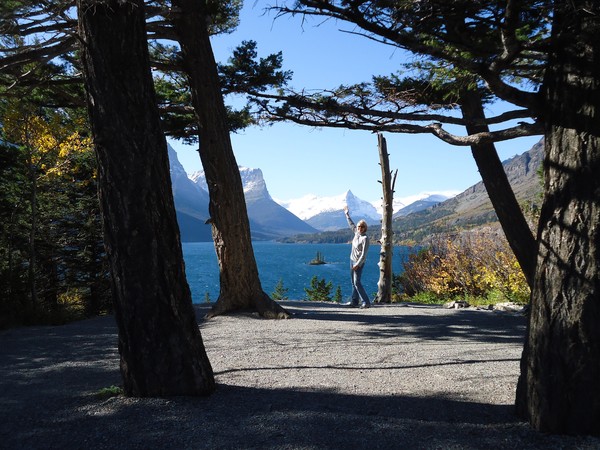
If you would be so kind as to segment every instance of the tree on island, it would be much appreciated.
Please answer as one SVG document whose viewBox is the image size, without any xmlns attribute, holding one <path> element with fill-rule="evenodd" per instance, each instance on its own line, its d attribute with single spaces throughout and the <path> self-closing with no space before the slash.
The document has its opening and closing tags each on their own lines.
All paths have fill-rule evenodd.
<svg viewBox="0 0 600 450">
<path fill-rule="evenodd" d="M 326 262 L 323 257 L 322 253 L 317 251 L 316 255 L 317 256 L 308 263 L 311 265 L 321 265 L 326 264 Z"/>
<path fill-rule="evenodd" d="M 592 0 L 502 1 L 430 0 L 419 2 L 398 2 L 323 0 L 299 0 L 288 7 L 283 4 L 276 8 L 280 13 L 333 18 L 357 26 L 352 31 L 419 56 L 412 68 L 420 70 L 421 77 L 402 76 L 374 77 L 372 84 L 365 83 L 307 96 L 299 92 L 255 96 L 270 120 L 291 120 L 300 124 L 407 133 L 430 133 L 453 145 L 470 145 L 496 212 L 532 289 L 530 320 L 516 402 L 519 413 L 538 430 L 555 433 L 600 434 L 600 345 L 600 331 L 595 320 L 600 314 L 600 301 L 598 253 L 600 249 L 600 198 L 596 193 L 600 191 L 600 112 L 600 41 L 596 37 L 600 31 L 600 5 Z M 545 135 L 544 198 L 536 241 L 528 229 L 495 155 L 493 142 L 534 134 Z M 482 105 L 489 101 L 502 101 L 516 108 L 494 117 L 485 117 Z M 467 136 L 452 135 L 445 129 L 446 125 L 464 125 Z M 457 106 L 461 109 L 462 119 L 451 112 Z"/>
</svg>

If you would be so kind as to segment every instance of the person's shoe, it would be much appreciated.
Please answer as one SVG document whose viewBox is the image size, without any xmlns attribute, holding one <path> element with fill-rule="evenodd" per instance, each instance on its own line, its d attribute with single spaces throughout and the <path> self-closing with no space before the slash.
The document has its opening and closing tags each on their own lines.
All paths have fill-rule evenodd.
<svg viewBox="0 0 600 450">
<path fill-rule="evenodd" d="M 360 309 L 365 309 L 370 308 L 371 305 L 368 303 L 363 303 L 360 305 Z"/>
</svg>

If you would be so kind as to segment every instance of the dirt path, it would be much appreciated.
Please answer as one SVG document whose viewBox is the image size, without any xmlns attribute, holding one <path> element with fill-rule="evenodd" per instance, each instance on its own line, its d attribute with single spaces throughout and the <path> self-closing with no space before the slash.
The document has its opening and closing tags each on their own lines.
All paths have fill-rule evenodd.
<svg viewBox="0 0 600 450">
<path fill-rule="evenodd" d="M 208 398 L 135 399 L 120 397 L 101 400 L 94 395 L 101 389 L 119 383 L 116 324 L 110 316 L 57 327 L 36 327 L 15 329 L 0 333 L 0 448 L 44 448 L 303 449 L 450 449 L 539 449 L 556 448 L 600 449 L 600 439 L 548 436 L 537 433 L 515 419 L 512 406 L 526 320 L 518 314 L 471 310 L 449 310 L 437 307 L 376 306 L 368 310 L 349 309 L 329 304 L 290 302 L 284 305 L 295 315 L 291 321 L 265 321 L 252 314 L 221 317 L 199 324 L 218 385 L 217 393 Z M 207 308 L 198 306 L 198 318 L 203 316 Z"/>
</svg>

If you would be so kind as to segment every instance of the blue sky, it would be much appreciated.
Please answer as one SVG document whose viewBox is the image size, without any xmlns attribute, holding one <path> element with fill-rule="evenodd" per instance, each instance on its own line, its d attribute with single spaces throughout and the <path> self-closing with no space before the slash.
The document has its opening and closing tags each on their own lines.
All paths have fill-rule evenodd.
<svg viewBox="0 0 600 450">
<path fill-rule="evenodd" d="M 309 194 L 320 196 L 336 196 L 349 189 L 362 200 L 375 201 L 381 198 L 381 174 L 377 149 L 377 136 L 365 131 L 317 129 L 291 124 L 278 124 L 262 128 L 252 127 L 231 136 L 237 163 L 242 166 L 262 169 L 271 197 L 281 200 L 290 200 Z M 213 50 L 218 61 L 226 61 L 233 49 L 244 40 L 256 40 L 260 57 L 279 51 L 283 52 L 284 68 L 294 72 L 290 86 L 299 89 L 321 89 L 370 80 L 372 75 L 384 75 L 396 72 L 407 56 L 395 49 L 352 34 L 353 28 L 348 24 L 313 19 L 303 23 L 301 17 L 283 17 L 275 19 L 274 14 L 264 12 L 265 2 L 246 1 L 240 17 L 240 26 L 233 34 L 212 37 Z M 426 192 L 461 192 L 481 179 L 468 147 L 451 146 L 430 135 L 405 135 L 387 133 L 386 137 L 391 169 L 398 169 L 395 198 L 404 199 Z M 194 147 L 170 141 L 188 174 L 201 169 L 199 157 Z M 540 137 L 529 137 L 497 144 L 499 155 L 504 160 L 529 149 Z"/>
</svg>

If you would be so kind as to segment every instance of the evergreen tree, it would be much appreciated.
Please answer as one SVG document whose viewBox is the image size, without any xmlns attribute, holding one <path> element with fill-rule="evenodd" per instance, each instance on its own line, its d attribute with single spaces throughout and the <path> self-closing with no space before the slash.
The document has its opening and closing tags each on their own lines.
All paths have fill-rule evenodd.
<svg viewBox="0 0 600 450">
<path fill-rule="evenodd" d="M 280 278 L 277 283 L 271 296 L 274 300 L 286 300 L 288 299 L 287 295 L 288 291 L 288 289 L 284 287 L 283 279 L 281 278 Z"/>
<path fill-rule="evenodd" d="M 332 281 L 328 282 L 324 279 L 319 279 L 315 274 L 311 279 L 309 288 L 304 288 L 306 294 L 309 301 L 319 301 L 328 302 L 332 301 L 331 294 L 331 290 L 333 286 Z"/>
<path fill-rule="evenodd" d="M 7 258 L 3 258 L 1 283 L 7 308 L 11 310 L 7 323 L 56 322 L 96 314 L 109 309 L 106 271 L 96 190 L 95 161 L 89 138 L 79 135 L 81 117 L 71 111 L 57 111 L 47 108 L 36 108 L 24 101 L 2 102 L 1 113 L 4 139 L 13 143 L 1 147 L 6 158 L 3 180 L 4 187 L 0 192 L 0 197 L 8 206 L 2 210 L 6 217 L 0 248 Z M 19 280 L 24 281 L 29 288 L 24 291 L 22 283 L 17 290 L 15 283 Z"/>
<path fill-rule="evenodd" d="M 230 139 L 225 105 L 219 83 L 219 79 L 207 28 L 208 11 L 204 2 L 195 0 L 172 0 L 178 13 L 173 15 L 172 23 L 176 39 L 180 45 L 183 67 L 189 82 L 191 93 L 191 100 L 198 125 L 199 151 L 207 182 L 210 197 L 209 210 L 212 234 L 220 269 L 220 294 L 207 317 L 211 317 L 240 309 L 254 309 L 265 318 L 288 318 L 289 314 L 263 291 L 251 241 L 249 223 L 241 178 Z"/>
<path fill-rule="evenodd" d="M 473 76 L 462 64 L 487 61 L 480 55 L 503 51 L 502 45 L 495 35 L 494 25 L 501 27 L 505 16 L 501 2 L 469 2 L 458 0 L 447 2 L 432 0 L 424 2 L 334 2 L 317 0 L 296 2 L 293 6 L 275 7 L 279 12 L 309 16 L 330 16 L 355 25 L 359 33 L 420 55 L 396 74 L 373 76 L 372 81 L 349 86 L 345 85 L 308 95 L 303 90 L 272 94 L 254 94 L 269 120 L 289 120 L 305 125 L 338 127 L 400 133 L 430 133 L 454 145 L 470 145 L 474 159 L 508 241 L 519 262 L 531 287 L 534 277 L 536 242 L 509 183 L 493 142 L 543 132 L 539 123 L 520 122 L 516 127 L 513 120 L 533 117 L 537 114 L 521 108 L 493 117 L 485 117 L 484 105 L 495 98 L 480 76 Z M 539 66 L 544 57 L 536 47 L 530 47 L 513 56 L 516 60 L 509 77 L 539 85 L 541 78 Z M 543 35 L 544 17 L 528 4 L 521 12 L 528 21 L 527 25 L 508 30 L 505 34 L 515 33 L 521 39 L 541 40 Z M 467 136 L 462 137 L 448 132 L 445 126 L 464 126 Z M 515 6 L 510 6 L 510 20 L 514 22 Z M 492 125 L 500 130 L 489 131 Z"/>
<path fill-rule="evenodd" d="M 161 129 L 150 68 L 144 17 L 144 3 L 140 0 L 122 2 L 118 0 L 77 0 L 80 39 L 83 43 L 82 57 L 90 120 L 98 163 L 99 183 L 107 252 L 111 267 L 113 300 L 119 333 L 119 350 L 125 395 L 140 396 L 207 395 L 215 390 L 214 376 L 198 328 L 186 277 L 171 187 L 166 141 Z"/>
<path fill-rule="evenodd" d="M 336 289 L 336 291 L 333 298 L 333 301 L 337 303 L 341 303 L 343 298 L 342 295 L 341 287 L 338 285 Z"/>
<path fill-rule="evenodd" d="M 405 77 L 374 78 L 373 86 L 361 85 L 339 90 L 337 96 L 310 99 L 300 96 L 270 96 L 277 101 L 287 101 L 283 106 L 265 105 L 268 111 L 299 123 L 326 126 L 340 118 L 353 128 L 413 133 L 430 133 L 451 144 L 477 146 L 525 135 L 545 134 L 544 186 L 545 194 L 535 245 L 523 245 L 524 255 L 517 255 L 533 288 L 529 334 L 523 355 L 517 400 L 518 411 L 538 430 L 559 433 L 600 433 L 600 348 L 600 330 L 595 324 L 600 312 L 598 282 L 600 266 L 596 257 L 600 245 L 599 224 L 600 196 L 591 194 L 600 191 L 600 155 L 599 128 L 600 41 L 595 37 L 600 30 L 600 5 L 594 0 L 500 1 L 436 0 L 395 2 L 340 0 L 300 0 L 289 7 L 279 7 L 282 12 L 330 17 L 356 25 L 367 36 L 408 51 L 425 60 L 427 78 L 418 80 Z M 503 100 L 515 108 L 496 117 L 484 118 L 481 114 L 481 99 Z M 444 127 L 455 124 L 466 126 L 469 135 L 461 137 L 450 133 Z M 495 163 L 480 172 L 487 180 L 501 174 Z M 439 114 L 454 104 L 462 107 L 464 120 L 451 113 Z M 438 107 L 420 114 L 409 110 L 420 103 Z M 493 207 L 499 209 L 508 197 L 500 195 Z M 532 263 L 526 253 L 534 253 L 538 259 Z M 486 150 L 482 147 L 473 150 L 476 154 Z"/>
<path fill-rule="evenodd" d="M 191 142 L 200 142 L 200 153 L 209 188 L 211 221 L 221 275 L 221 293 L 209 315 L 214 315 L 242 308 L 253 308 L 266 317 L 288 317 L 287 313 L 262 291 L 249 234 L 249 226 L 239 171 L 229 137 L 229 131 L 246 126 L 251 122 L 247 108 L 228 112 L 223 103 L 223 94 L 248 90 L 259 92 L 267 87 L 279 86 L 287 81 L 289 74 L 280 71 L 281 53 L 258 60 L 255 42 L 244 42 L 234 53 L 229 65 L 216 66 L 208 38 L 209 33 L 227 32 L 234 27 L 241 2 L 237 0 L 201 2 L 174 1 L 169 3 L 147 0 L 145 11 L 149 43 L 152 48 L 152 64 L 157 75 L 156 84 L 160 93 L 160 104 L 166 131 L 175 137 Z M 13 39 L 7 40 L 1 75 L 13 91 L 39 85 L 38 77 L 31 77 L 25 65 L 33 65 L 37 72 L 46 74 L 44 86 L 80 85 L 79 70 L 72 70 L 79 65 L 74 34 L 75 21 L 70 19 L 70 6 L 62 3 L 50 5 L 44 2 L 29 4 L 16 2 L 5 6 L 7 13 L 0 24 L 11 31 Z M 40 40 L 32 46 L 24 45 L 23 36 L 39 34 Z M 68 96 L 69 105 L 76 102 L 77 96 Z M 58 60 L 66 61 L 63 66 L 47 62 Z M 170 47 L 162 43 L 169 39 L 177 45 Z M 50 39 L 44 31 L 56 30 Z M 53 98 L 60 102 L 64 100 L 58 93 Z M 29 20 L 35 17 L 38 27 Z"/>
</svg>

